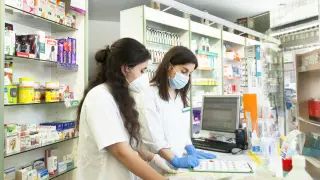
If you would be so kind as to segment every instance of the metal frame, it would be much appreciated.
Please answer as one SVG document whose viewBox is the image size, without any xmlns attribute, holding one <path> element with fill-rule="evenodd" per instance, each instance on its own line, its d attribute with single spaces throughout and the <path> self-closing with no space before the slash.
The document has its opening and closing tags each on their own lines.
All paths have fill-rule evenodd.
<svg viewBox="0 0 320 180">
<path fill-rule="evenodd" d="M 206 131 L 210 133 L 211 132 L 218 132 L 216 131 L 203 130 L 202 124 L 203 122 L 203 116 L 204 112 L 203 114 L 205 99 L 208 98 L 237 98 L 237 110 L 239 110 L 239 113 L 237 113 L 236 125 L 236 129 L 240 128 L 239 127 L 240 117 L 240 96 L 238 95 L 204 95 L 203 98 L 203 105 L 201 109 L 201 126 L 200 124 L 201 130 L 199 131 Z M 218 133 L 232 133 L 234 132 L 225 131 L 221 131 Z"/>
<path fill-rule="evenodd" d="M 155 1 L 170 7 L 172 7 L 176 9 L 185 13 L 193 15 L 202 18 L 207 19 L 213 22 L 227 27 L 233 29 L 237 30 L 241 32 L 249 34 L 262 39 L 266 41 L 269 41 L 278 44 L 282 43 L 277 39 L 266 35 L 253 30 L 239 25 L 223 19 L 200 10 L 191 7 L 179 2 L 172 0 L 153 0 Z"/>
</svg>

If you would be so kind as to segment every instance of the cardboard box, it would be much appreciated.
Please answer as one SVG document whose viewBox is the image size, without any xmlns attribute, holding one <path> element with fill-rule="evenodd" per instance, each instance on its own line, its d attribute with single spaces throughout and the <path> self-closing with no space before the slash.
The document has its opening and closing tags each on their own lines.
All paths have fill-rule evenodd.
<svg viewBox="0 0 320 180">
<path fill-rule="evenodd" d="M 57 62 L 62 63 L 64 63 L 64 44 L 66 40 L 64 39 L 59 39 L 58 42 L 58 49 Z"/>
<path fill-rule="evenodd" d="M 39 36 L 36 34 L 32 34 L 34 35 L 27 35 L 28 39 L 28 44 L 30 45 L 29 52 L 29 57 L 32 58 L 39 58 L 39 50 L 38 46 Z"/>
<path fill-rule="evenodd" d="M 47 4 L 47 0 L 34 0 L 35 11 L 35 15 L 36 15 L 46 18 L 46 12 Z"/>
<path fill-rule="evenodd" d="M 46 14 L 46 18 L 53 21 L 56 21 L 56 11 L 57 7 L 56 0 L 48 0 L 47 3 Z"/>
<path fill-rule="evenodd" d="M 34 4 L 34 0 L 23 0 L 23 10 L 29 13 L 34 14 L 35 12 Z"/>
<path fill-rule="evenodd" d="M 45 42 L 46 49 L 45 47 L 46 60 L 53 61 L 57 62 L 57 40 L 54 39 L 54 38 L 47 36 L 45 41 L 46 43 Z"/>
</svg>

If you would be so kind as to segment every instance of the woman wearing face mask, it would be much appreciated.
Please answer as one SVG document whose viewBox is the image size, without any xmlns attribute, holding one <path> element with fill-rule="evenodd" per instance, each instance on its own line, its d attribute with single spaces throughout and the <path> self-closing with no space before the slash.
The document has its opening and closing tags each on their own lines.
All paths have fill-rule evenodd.
<svg viewBox="0 0 320 180">
<path fill-rule="evenodd" d="M 169 50 L 165 55 L 157 70 L 155 75 L 151 81 L 152 86 L 150 96 L 150 100 L 146 102 L 147 121 L 147 125 L 150 131 L 152 139 L 150 146 L 153 150 L 158 153 L 169 162 L 173 166 L 177 168 L 185 168 L 196 167 L 199 163 L 198 159 L 211 159 L 216 157 L 212 154 L 206 153 L 201 151 L 197 151 L 192 144 L 190 127 L 191 122 L 190 109 L 188 102 L 188 93 L 190 86 L 190 74 L 197 68 L 198 64 L 196 57 L 187 47 L 177 46 Z"/>
<path fill-rule="evenodd" d="M 140 145 L 140 124 L 138 120 L 139 115 L 135 107 L 135 102 L 129 91 L 132 84 L 136 80 L 143 74 L 147 66 L 147 60 L 150 59 L 150 54 L 143 45 L 135 40 L 128 38 L 117 40 L 112 46 L 98 52 L 95 57 L 99 64 L 100 68 L 95 80 L 89 84 L 89 87 L 85 90 L 85 94 L 78 112 L 78 123 L 80 130 L 80 135 L 78 147 L 78 180 L 85 180 L 93 179 L 98 180 L 129 180 L 135 178 L 133 174 L 143 179 L 165 179 L 148 165 L 138 154 L 135 150 Z"/>
</svg>

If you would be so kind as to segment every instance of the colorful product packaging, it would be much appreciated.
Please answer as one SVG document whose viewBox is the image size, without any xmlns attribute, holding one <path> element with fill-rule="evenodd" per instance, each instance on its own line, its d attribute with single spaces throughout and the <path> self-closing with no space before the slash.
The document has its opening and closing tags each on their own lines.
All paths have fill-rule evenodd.
<svg viewBox="0 0 320 180">
<path fill-rule="evenodd" d="M 46 18 L 53 21 L 56 21 L 56 11 L 57 7 L 56 0 L 48 0 L 47 3 L 46 14 Z"/>
<path fill-rule="evenodd" d="M 65 40 L 64 43 L 64 63 L 71 63 L 71 44 L 69 40 Z"/>
<path fill-rule="evenodd" d="M 39 58 L 43 60 L 46 60 L 46 39 L 45 32 L 41 31 L 39 31 L 37 32 L 38 36 L 38 43 L 37 41 L 38 53 L 40 55 L 37 55 L 37 58 Z"/>
<path fill-rule="evenodd" d="M 22 4 L 23 8 L 23 11 L 33 14 L 35 13 L 34 2 L 34 0 L 23 0 L 23 6 Z"/>
<path fill-rule="evenodd" d="M 45 42 L 46 40 L 45 46 L 46 44 L 45 52 L 46 56 L 46 60 L 52 61 L 56 62 L 57 60 L 57 40 L 54 39 L 54 38 L 47 36 Z"/>
<path fill-rule="evenodd" d="M 24 57 L 28 58 L 29 56 L 30 45 L 28 43 L 28 37 L 25 35 L 19 35 L 17 36 L 16 37 L 16 55 L 20 57 Z"/>
<path fill-rule="evenodd" d="M 46 14 L 47 0 L 34 0 L 35 11 L 35 15 L 36 15 L 46 18 Z"/>
<path fill-rule="evenodd" d="M 6 85 L 4 89 L 4 104 L 17 104 L 17 93 L 18 89 L 16 85 Z"/>
<path fill-rule="evenodd" d="M 58 49 L 57 62 L 62 63 L 64 63 L 64 47 L 65 39 L 59 39 L 58 42 Z"/>
<path fill-rule="evenodd" d="M 40 54 L 39 56 L 39 50 L 38 46 L 39 36 L 37 34 L 33 34 L 31 35 L 27 35 L 29 48 L 29 58 L 39 58 Z"/>
<path fill-rule="evenodd" d="M 78 63 L 76 61 L 76 50 L 77 48 L 76 43 L 76 39 L 74 38 L 70 38 L 69 36 L 68 40 L 71 45 L 71 62 L 69 63 L 74 64 Z"/>
<path fill-rule="evenodd" d="M 57 6 L 56 13 L 56 21 L 61 24 L 64 24 L 65 16 L 65 3 L 61 1 L 60 1 Z"/>
<path fill-rule="evenodd" d="M 6 137 L 5 144 L 6 153 L 9 154 L 16 153 L 20 151 L 20 140 L 18 135 L 16 135 L 12 136 Z"/>
</svg>

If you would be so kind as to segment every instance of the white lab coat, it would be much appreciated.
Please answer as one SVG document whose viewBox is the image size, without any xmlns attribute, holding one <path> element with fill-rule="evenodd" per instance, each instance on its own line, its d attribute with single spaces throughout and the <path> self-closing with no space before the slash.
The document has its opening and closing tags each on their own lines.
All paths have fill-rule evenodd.
<svg viewBox="0 0 320 180">
<path fill-rule="evenodd" d="M 105 84 L 101 84 L 91 90 L 87 95 L 83 104 L 80 119 L 80 134 L 78 148 L 78 160 L 77 164 L 78 168 L 77 175 L 77 180 L 92 180 L 90 179 L 99 180 L 131 180 L 136 177 L 110 153 L 105 148 L 113 144 L 121 142 L 129 142 L 129 136 L 127 130 L 125 129 L 121 115 L 117 105 L 113 97 L 110 93 L 109 90 Z"/>
<path fill-rule="evenodd" d="M 192 144 L 191 139 L 191 117 L 190 110 L 186 112 L 181 98 L 179 95 L 174 99 L 170 99 L 168 102 L 161 99 L 158 92 L 159 92 L 158 87 L 152 85 L 149 92 L 145 92 L 145 96 L 148 96 L 145 103 L 146 113 L 146 117 L 147 121 L 146 126 L 148 128 L 151 135 L 151 141 L 147 143 L 155 153 L 164 148 L 170 148 L 173 152 L 173 153 L 179 157 L 186 153 L 185 146 Z"/>
</svg>

